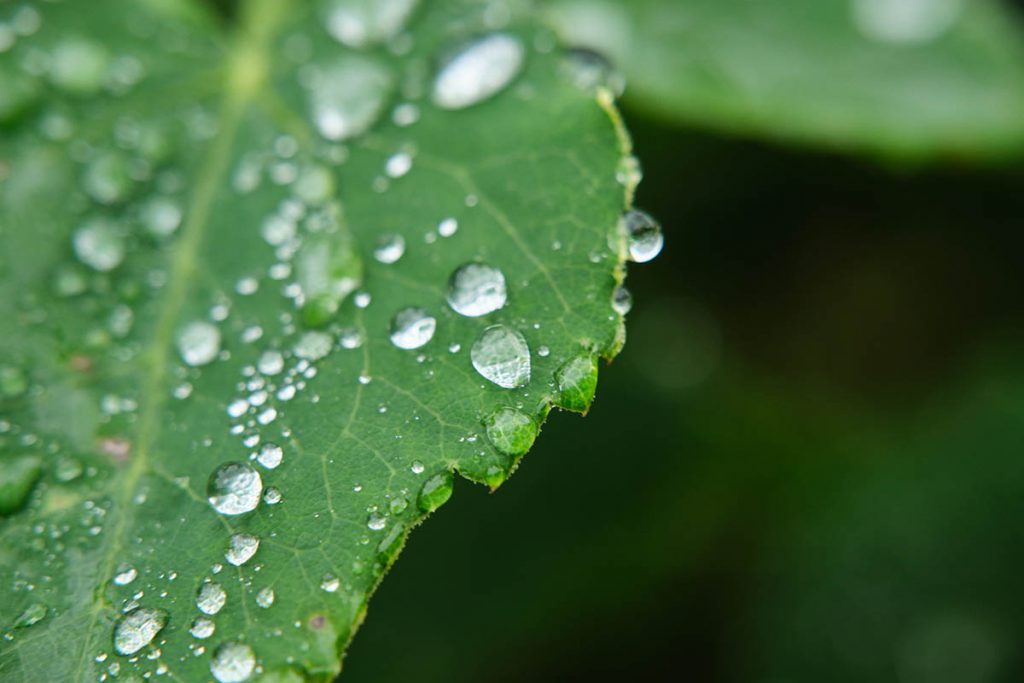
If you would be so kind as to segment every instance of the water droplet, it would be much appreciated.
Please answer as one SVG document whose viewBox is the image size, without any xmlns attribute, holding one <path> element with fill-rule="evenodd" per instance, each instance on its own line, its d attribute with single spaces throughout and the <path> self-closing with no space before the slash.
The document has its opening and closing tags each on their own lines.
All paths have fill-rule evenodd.
<svg viewBox="0 0 1024 683">
<path fill-rule="evenodd" d="M 437 230 L 438 234 L 442 237 L 452 237 L 458 230 L 458 221 L 454 218 L 448 217 L 450 218 L 443 219 L 439 224 Z"/>
<path fill-rule="evenodd" d="M 269 587 L 263 587 L 257 594 L 255 600 L 258 606 L 265 609 L 271 607 L 274 603 L 276 598 L 274 590 Z"/>
<path fill-rule="evenodd" d="M 265 492 L 264 497 L 264 502 L 269 505 L 275 505 L 281 502 L 282 498 L 281 492 L 276 487 L 268 487 Z"/>
<path fill-rule="evenodd" d="M 251 647 L 243 643 L 235 642 L 228 642 L 221 645 L 215 650 L 210 666 L 210 671 L 218 683 L 242 683 L 250 678 L 254 672 L 256 664 L 255 655 Z"/>
<path fill-rule="evenodd" d="M 187 365 L 195 367 L 208 364 L 215 360 L 221 348 L 221 334 L 219 329 L 211 323 L 204 321 L 194 321 L 181 328 L 176 337 L 177 348 L 182 359 Z"/>
<path fill-rule="evenodd" d="M 257 457 L 257 461 L 263 466 L 268 469 L 274 469 L 280 465 L 283 459 L 283 449 L 276 444 L 268 442 L 261 449 Z"/>
<path fill-rule="evenodd" d="M 377 531 L 383 530 L 385 528 L 387 521 L 386 517 L 377 512 L 371 512 L 367 521 L 367 526 L 370 530 Z"/>
<path fill-rule="evenodd" d="M 562 61 L 562 71 L 575 86 L 587 92 L 594 92 L 601 88 L 607 89 L 616 97 L 621 96 L 625 90 L 626 84 L 624 76 L 616 70 L 609 60 L 603 55 L 590 49 L 577 47 L 567 50 Z"/>
<path fill-rule="evenodd" d="M 112 59 L 109 53 L 101 44 L 74 37 L 58 44 L 51 55 L 49 73 L 50 80 L 57 88 L 76 95 L 95 95 L 101 90 L 105 83 Z"/>
<path fill-rule="evenodd" d="M 452 494 L 454 486 L 453 476 L 451 472 L 445 471 L 429 478 L 424 484 L 419 494 L 417 503 L 420 509 L 425 512 L 431 512 L 437 509 L 447 501 Z"/>
<path fill-rule="evenodd" d="M 389 506 L 390 512 L 394 515 L 398 515 L 405 511 L 408 506 L 408 500 L 403 496 L 397 496 L 390 501 Z"/>
<path fill-rule="evenodd" d="M 401 152 L 390 157 L 386 162 L 385 171 L 388 176 L 394 179 L 400 178 L 406 175 L 412 169 L 412 158 L 409 153 Z"/>
<path fill-rule="evenodd" d="M 391 342 L 398 348 L 409 350 L 420 348 L 429 342 L 432 338 L 436 329 L 436 319 L 431 316 L 423 309 L 413 307 L 400 310 L 392 320 L 390 336 Z"/>
<path fill-rule="evenodd" d="M 530 381 L 531 363 L 529 348 L 525 339 L 518 331 L 503 325 L 496 325 L 485 329 L 473 345 L 470 354 L 473 366 L 482 377 L 503 388 L 512 389 L 524 386 Z"/>
<path fill-rule="evenodd" d="M 885 43 L 908 45 L 921 45 L 937 40 L 955 26 L 962 14 L 966 4 L 964 0 L 852 0 L 851 11 L 855 25 L 866 38 Z"/>
<path fill-rule="evenodd" d="M 484 424 L 488 438 L 497 450 L 504 454 L 512 456 L 520 456 L 529 451 L 538 433 L 538 427 L 535 421 L 527 415 L 517 410 L 510 408 L 503 408 L 493 413 L 484 420 Z"/>
<path fill-rule="evenodd" d="M 191 635 L 198 639 L 205 639 L 213 635 L 215 631 L 215 623 L 210 619 L 206 617 L 196 617 L 191 626 L 190 631 Z"/>
<path fill-rule="evenodd" d="M 44 619 L 48 613 L 48 609 L 43 603 L 33 603 L 23 611 L 14 624 L 19 627 L 29 627 L 38 623 Z"/>
<path fill-rule="evenodd" d="M 550 348 L 545 345 L 541 345 L 537 350 L 538 356 L 546 358 L 550 355 Z"/>
<path fill-rule="evenodd" d="M 12 460 L 6 460 L 0 470 L 0 515 L 9 514 L 15 512 L 28 502 L 29 497 L 40 477 L 42 472 L 42 460 L 36 455 L 23 455 Z"/>
<path fill-rule="evenodd" d="M 149 233 L 156 237 L 166 237 L 174 233 L 180 225 L 183 217 L 181 208 L 174 200 L 163 197 L 155 197 L 144 204 L 140 211 L 140 217 L 143 225 Z"/>
<path fill-rule="evenodd" d="M 612 300 L 612 308 L 619 314 L 624 316 L 632 309 L 633 303 L 633 299 L 631 293 L 623 286 L 619 286 L 614 289 Z"/>
<path fill-rule="evenodd" d="M 389 531 L 381 540 L 377 547 L 378 559 L 386 565 L 390 564 L 396 557 L 401 548 L 405 533 L 405 524 L 399 523 L 393 526 Z"/>
<path fill-rule="evenodd" d="M 117 567 L 116 572 L 112 580 L 115 585 L 122 586 L 128 585 L 136 579 L 138 573 L 134 567 L 128 564 L 122 564 Z"/>
<path fill-rule="evenodd" d="M 327 14 L 326 28 L 332 37 L 348 47 L 361 48 L 371 44 L 385 41 L 395 36 L 401 31 L 418 0 L 335 0 Z"/>
<path fill-rule="evenodd" d="M 425 467 L 423 463 L 419 461 L 414 461 L 411 466 L 411 471 L 415 474 L 421 474 L 425 471 Z"/>
<path fill-rule="evenodd" d="M 262 491 L 262 481 L 258 472 L 248 464 L 235 462 L 221 465 L 212 474 L 207 485 L 207 495 L 210 503 L 217 512 L 226 515 L 237 515 L 250 512 L 257 507 Z"/>
<path fill-rule="evenodd" d="M 335 193 L 335 184 L 333 175 L 327 167 L 320 165 L 314 165 L 303 168 L 295 182 L 293 189 L 296 195 L 307 204 L 317 206 L 325 203 Z"/>
<path fill-rule="evenodd" d="M 458 268 L 449 279 L 448 304 L 459 314 L 469 317 L 477 317 L 489 314 L 502 308 L 507 303 L 507 293 L 505 277 L 499 269 L 485 264 L 471 263 Z"/>
<path fill-rule="evenodd" d="M 114 648 L 120 655 L 131 655 L 137 652 L 150 643 L 166 624 L 167 620 L 167 611 L 155 608 L 139 607 L 132 610 L 120 618 L 114 629 Z"/>
<path fill-rule="evenodd" d="M 565 409 L 577 412 L 586 413 L 593 401 L 596 390 L 598 375 L 596 358 L 589 355 L 575 357 L 569 361 L 556 372 L 556 379 L 560 395 L 557 400 L 557 404 Z"/>
<path fill-rule="evenodd" d="M 308 87 L 310 91 L 312 115 L 317 130 L 325 138 L 332 141 L 340 141 L 361 135 L 372 127 L 380 117 L 392 84 L 390 71 L 379 63 L 363 58 L 348 56 L 311 77 Z"/>
<path fill-rule="evenodd" d="M 439 106 L 446 109 L 460 109 L 468 107 L 487 99 L 505 88 L 520 73 L 525 57 L 525 50 L 520 40 L 508 34 L 498 33 L 483 38 L 465 47 L 451 58 L 442 68 L 435 81 L 433 91 L 433 101 Z"/>
<path fill-rule="evenodd" d="M 230 537 L 228 548 L 225 553 L 225 557 L 229 563 L 235 566 L 240 566 L 244 564 L 257 552 L 260 543 L 260 539 L 254 535 L 242 533 L 237 533 Z"/>
<path fill-rule="evenodd" d="M 27 391 L 29 384 L 27 373 L 20 367 L 8 365 L 0 366 L 0 398 L 8 399 L 17 398 Z"/>
<path fill-rule="evenodd" d="M 306 240 L 296 256 L 297 274 L 303 298 L 303 322 L 312 327 L 321 327 L 327 324 L 337 311 L 344 299 L 358 288 L 363 278 L 363 264 L 347 232 L 319 234 Z"/>
<path fill-rule="evenodd" d="M 404 238 L 396 234 L 390 234 L 381 236 L 378 247 L 374 251 L 375 260 L 383 264 L 391 264 L 395 263 L 404 255 L 406 246 Z"/>
<path fill-rule="evenodd" d="M 117 204 L 124 201 L 132 191 L 134 182 L 132 177 L 128 159 L 123 155 L 111 152 L 103 154 L 95 159 L 88 165 L 82 178 L 83 189 L 93 200 L 101 204 L 108 205 Z"/>
<path fill-rule="evenodd" d="M 320 588 L 326 592 L 333 593 L 339 589 L 340 585 L 340 579 L 333 575 L 329 574 L 324 576 L 320 585 Z"/>
<path fill-rule="evenodd" d="M 658 255 L 662 249 L 664 241 L 660 225 L 647 213 L 635 209 L 627 212 L 620 220 L 620 226 L 627 239 L 630 259 L 635 262 L 641 263 L 650 261 Z"/>
<path fill-rule="evenodd" d="M 73 238 L 73 247 L 76 257 L 84 264 L 97 271 L 107 272 L 112 270 L 122 263 L 126 250 L 124 238 L 120 229 L 112 223 L 102 219 L 94 219 L 84 224 L 75 231 Z"/>
<path fill-rule="evenodd" d="M 267 376 L 274 376 L 278 374 L 283 370 L 284 364 L 284 360 L 283 356 L 279 351 L 273 350 L 268 350 L 261 355 L 257 362 L 257 368 L 260 373 Z"/>
<path fill-rule="evenodd" d="M 200 587 L 197 593 L 196 600 L 196 605 L 199 610 L 205 614 L 211 616 L 215 615 L 222 609 L 226 602 L 226 593 L 222 586 L 216 582 L 206 581 Z"/>
</svg>

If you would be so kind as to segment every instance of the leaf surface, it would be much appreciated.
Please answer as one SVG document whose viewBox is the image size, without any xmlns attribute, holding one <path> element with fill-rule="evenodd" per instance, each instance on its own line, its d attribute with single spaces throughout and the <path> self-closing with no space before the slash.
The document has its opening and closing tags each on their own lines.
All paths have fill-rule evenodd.
<svg viewBox="0 0 1024 683">
<path fill-rule="evenodd" d="M 585 411 L 596 376 L 574 370 L 617 352 L 623 340 L 622 316 L 611 306 L 627 248 L 618 222 L 633 189 L 616 178 L 629 146 L 605 90 L 583 90 L 568 81 L 552 36 L 516 4 L 503 14 L 474 1 L 305 4 L 258 0 L 243 4 L 237 27 L 228 32 L 196 5 L 172 0 L 100 0 L 0 6 L 0 25 L 14 26 L 13 41 L 1 55 L 0 148 L 0 340 L 0 681 L 140 680 L 159 674 L 178 680 L 330 680 L 377 584 L 414 527 L 452 495 L 453 471 L 494 488 L 508 478 L 554 404 Z"/>
</svg>

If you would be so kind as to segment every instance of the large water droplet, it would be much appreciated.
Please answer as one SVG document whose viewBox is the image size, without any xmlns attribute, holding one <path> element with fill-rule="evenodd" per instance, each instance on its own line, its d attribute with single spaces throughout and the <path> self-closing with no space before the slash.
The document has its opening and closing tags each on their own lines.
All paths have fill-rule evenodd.
<svg viewBox="0 0 1024 683">
<path fill-rule="evenodd" d="M 144 204 L 140 211 L 140 216 L 143 225 L 149 233 L 157 237 L 167 237 L 176 231 L 180 225 L 183 217 L 181 208 L 174 200 L 164 197 L 155 197 Z"/>
<path fill-rule="evenodd" d="M 115 225 L 103 219 L 93 219 L 81 226 L 75 231 L 72 244 L 76 257 L 83 263 L 96 271 L 105 272 L 112 270 L 122 263 L 125 255 L 125 241 L 121 230 Z"/>
<path fill-rule="evenodd" d="M 516 456 L 525 454 L 531 447 L 538 433 L 538 426 L 532 418 L 520 411 L 510 408 L 503 408 L 493 413 L 484 420 L 487 437 L 498 451 L 507 455 Z"/>
<path fill-rule="evenodd" d="M 242 533 L 237 533 L 230 537 L 229 544 L 225 556 L 226 560 L 231 564 L 235 566 L 240 566 L 246 563 L 258 550 L 260 543 L 260 539 L 254 535 Z"/>
<path fill-rule="evenodd" d="M 507 294 L 505 277 L 499 269 L 485 264 L 471 263 L 458 268 L 451 277 L 449 282 L 448 303 L 459 314 L 469 317 L 477 317 L 489 314 L 503 307 L 507 301 Z"/>
<path fill-rule="evenodd" d="M 196 600 L 196 605 L 199 610 L 205 614 L 210 616 L 215 615 L 222 609 L 226 602 L 226 593 L 222 586 L 215 582 L 206 581 L 200 587 L 197 593 Z"/>
<path fill-rule="evenodd" d="M 418 497 L 418 507 L 425 512 L 432 512 L 445 503 L 452 495 L 454 484 L 452 472 L 445 471 L 429 478 L 422 487 Z"/>
<path fill-rule="evenodd" d="M 242 683 L 250 678 L 254 672 L 256 663 L 255 655 L 251 647 L 243 643 L 235 642 L 228 642 L 219 646 L 214 653 L 210 666 L 210 671 L 218 683 Z"/>
<path fill-rule="evenodd" d="M 531 362 L 529 348 L 525 339 L 518 331 L 503 325 L 496 325 L 485 329 L 473 345 L 470 352 L 471 360 L 474 367 L 484 378 L 503 388 L 511 389 L 523 386 L 530 382 Z"/>
<path fill-rule="evenodd" d="M 167 620 L 167 612 L 157 608 L 138 607 L 125 614 L 117 623 L 114 630 L 114 648 L 120 655 L 131 655 L 137 652 L 150 643 L 166 624 Z"/>
<path fill-rule="evenodd" d="M 360 135 L 368 130 L 380 117 L 392 85 L 390 71 L 379 63 L 363 58 L 348 56 L 344 60 L 330 66 L 312 77 L 310 84 L 312 117 L 319 133 L 328 140 L 339 141 Z"/>
<path fill-rule="evenodd" d="M 506 87 L 520 73 L 525 57 L 525 50 L 520 40 L 512 35 L 498 33 L 483 38 L 465 47 L 451 58 L 442 68 L 434 82 L 433 99 L 438 106 L 447 109 L 461 109 L 471 106 L 492 96 Z"/>
<path fill-rule="evenodd" d="M 332 233 L 323 233 L 307 238 L 296 256 L 297 275 L 304 300 L 302 309 L 304 322 L 311 327 L 322 327 L 330 321 L 346 297 L 358 288 L 363 278 L 363 264 L 348 233 L 341 231 Z"/>
<path fill-rule="evenodd" d="M 595 396 L 598 376 L 598 370 L 595 356 L 585 355 L 576 357 L 565 364 L 556 372 L 556 379 L 560 393 L 556 403 L 564 409 L 583 413 L 587 412 Z"/>
<path fill-rule="evenodd" d="M 413 307 L 400 310 L 392 320 L 390 336 L 391 341 L 396 347 L 408 350 L 420 348 L 429 342 L 432 338 L 436 329 L 436 319 L 431 316 L 423 309 Z"/>
<path fill-rule="evenodd" d="M 224 463 L 214 471 L 207 484 L 207 495 L 210 503 L 217 512 L 226 515 L 237 515 L 250 512 L 257 507 L 262 491 L 262 481 L 258 472 L 247 463 Z"/>
<path fill-rule="evenodd" d="M 373 43 L 383 42 L 395 36 L 401 31 L 419 0 L 336 0 L 328 11 L 326 25 L 327 31 L 337 40 L 348 47 L 361 48 Z"/>
<path fill-rule="evenodd" d="M 621 228 L 627 240 L 630 259 L 635 262 L 641 263 L 650 261 L 658 255 L 662 249 L 664 241 L 660 225 L 648 214 L 642 211 L 633 209 L 624 214 L 620 221 Z"/>
<path fill-rule="evenodd" d="M 204 321 L 195 321 L 187 324 L 179 330 L 176 338 L 177 348 L 182 359 L 187 365 L 195 367 L 208 364 L 216 358 L 220 350 L 221 342 L 221 334 L 219 329 L 211 323 Z"/>
</svg>

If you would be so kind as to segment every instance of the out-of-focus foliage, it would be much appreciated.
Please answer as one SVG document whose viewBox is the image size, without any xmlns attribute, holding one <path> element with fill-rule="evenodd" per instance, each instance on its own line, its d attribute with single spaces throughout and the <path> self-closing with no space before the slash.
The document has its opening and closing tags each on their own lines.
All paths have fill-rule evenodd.
<svg viewBox="0 0 1024 683">
<path fill-rule="evenodd" d="M 552 0 L 552 16 L 570 41 L 596 48 L 610 55 L 628 76 L 628 97 L 636 106 L 677 122 L 831 147 L 862 150 L 892 158 L 915 159 L 940 157 L 1001 158 L 1024 150 L 1024 34 L 1005 6 L 991 0 Z"/>
</svg>

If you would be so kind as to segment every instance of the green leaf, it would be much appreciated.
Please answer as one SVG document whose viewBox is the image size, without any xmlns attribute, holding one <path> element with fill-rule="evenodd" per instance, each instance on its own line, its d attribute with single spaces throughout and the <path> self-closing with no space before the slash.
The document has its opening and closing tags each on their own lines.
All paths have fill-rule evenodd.
<svg viewBox="0 0 1024 683">
<path fill-rule="evenodd" d="M 553 19 L 570 42 L 607 52 L 624 70 L 628 81 L 627 101 L 668 120 L 801 143 L 864 151 L 893 158 L 919 160 L 941 156 L 977 158 L 1005 157 L 1024 151 L 1024 40 L 1015 18 L 993 0 L 936 0 L 932 2 L 893 2 L 885 0 L 790 0 L 783 2 L 744 0 L 551 0 Z"/>
<path fill-rule="evenodd" d="M 236 27 L 226 30 L 199 5 L 183 0 L 97 0 L 0 7 L 0 27 L 13 27 L 0 59 L 0 84 L 18 84 L 0 107 L 0 302 L 4 361 L 0 384 L 0 681 L 131 681 L 164 674 L 176 680 L 330 680 L 367 607 L 367 601 L 414 527 L 452 496 L 455 474 L 495 487 L 508 477 L 565 389 L 563 367 L 575 358 L 614 357 L 624 339 L 622 314 L 612 307 L 630 241 L 619 220 L 632 198 L 632 176 L 620 174 L 629 147 L 607 89 L 580 88 L 564 76 L 563 55 L 528 5 L 509 4 L 507 14 L 468 0 L 306 3 L 259 0 L 243 3 Z M 569 407 L 589 404 L 595 374 Z"/>
</svg>

